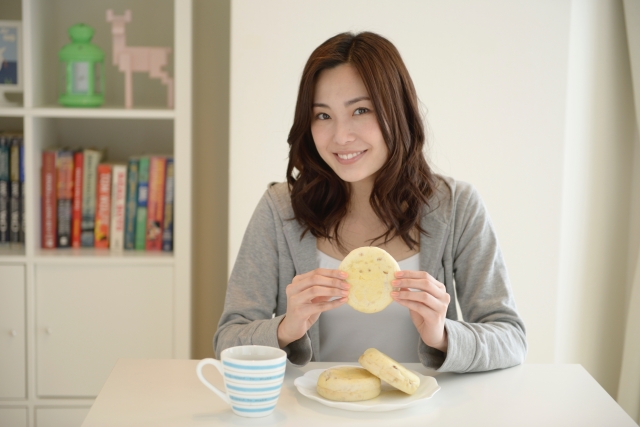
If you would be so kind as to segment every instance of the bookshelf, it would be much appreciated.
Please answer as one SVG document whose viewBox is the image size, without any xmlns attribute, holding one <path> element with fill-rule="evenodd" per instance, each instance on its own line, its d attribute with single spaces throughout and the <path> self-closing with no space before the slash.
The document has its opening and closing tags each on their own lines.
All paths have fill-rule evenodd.
<svg viewBox="0 0 640 427">
<path fill-rule="evenodd" d="M 24 244 L 0 245 L 0 425 L 35 427 L 60 425 L 79 427 L 117 358 L 187 358 L 191 357 L 192 209 L 192 88 L 192 0 L 104 0 L 88 2 L 81 0 L 3 0 L 0 4 L 0 20 L 18 20 L 22 22 L 23 42 L 23 99 L 18 105 L 0 108 L 0 130 L 21 130 L 24 135 L 25 198 L 26 240 Z M 81 148 L 97 147 L 107 150 L 107 162 L 125 162 L 129 157 L 155 153 L 172 155 L 175 162 L 174 245 L 172 252 L 114 251 L 89 248 L 65 249 L 41 249 L 40 172 L 42 150 L 63 145 Z M 90 24 L 96 32 L 92 41 L 105 51 L 105 106 L 90 109 L 65 108 L 58 105 L 58 50 L 68 42 L 67 27 L 79 22 Z M 121 15 L 126 8 L 132 10 L 132 20 L 126 28 L 129 45 L 172 47 L 168 69 L 175 82 L 175 105 L 173 109 L 166 108 L 166 87 L 144 74 L 134 75 L 134 109 L 124 109 L 124 77 L 111 62 L 111 32 L 105 17 L 107 8 Z"/>
</svg>

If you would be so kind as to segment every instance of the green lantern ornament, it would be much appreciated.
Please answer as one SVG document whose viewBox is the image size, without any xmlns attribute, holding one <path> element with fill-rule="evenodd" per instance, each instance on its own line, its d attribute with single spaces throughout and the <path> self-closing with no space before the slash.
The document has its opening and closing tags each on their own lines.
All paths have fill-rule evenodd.
<svg viewBox="0 0 640 427">
<path fill-rule="evenodd" d="M 64 106 L 73 107 L 96 107 L 104 104 L 104 52 L 98 47 L 90 42 L 94 33 L 93 27 L 83 24 L 76 24 L 69 28 L 68 33 L 72 42 L 64 46 L 58 53 L 60 64 L 60 90 L 59 103 Z"/>
</svg>

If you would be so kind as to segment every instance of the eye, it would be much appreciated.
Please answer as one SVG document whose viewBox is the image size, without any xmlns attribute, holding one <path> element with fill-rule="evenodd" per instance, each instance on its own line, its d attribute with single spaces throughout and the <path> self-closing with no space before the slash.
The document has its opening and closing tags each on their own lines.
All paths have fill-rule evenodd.
<svg viewBox="0 0 640 427">
<path fill-rule="evenodd" d="M 366 113 L 370 111 L 368 108 L 364 107 L 359 107 L 361 108 L 357 108 L 354 112 L 354 115 L 360 115 Z"/>
<path fill-rule="evenodd" d="M 316 115 L 315 118 L 319 120 L 327 120 L 331 117 L 328 114 L 324 113 L 320 113 Z"/>
</svg>

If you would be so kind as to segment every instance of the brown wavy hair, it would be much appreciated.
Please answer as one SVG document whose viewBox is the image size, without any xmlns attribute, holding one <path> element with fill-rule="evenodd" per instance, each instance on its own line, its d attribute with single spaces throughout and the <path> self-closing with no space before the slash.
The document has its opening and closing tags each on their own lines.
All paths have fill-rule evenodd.
<svg viewBox="0 0 640 427">
<path fill-rule="evenodd" d="M 300 83 L 293 124 L 288 137 L 290 147 L 287 174 L 294 216 L 304 229 L 301 237 L 309 231 L 317 238 L 325 238 L 335 243 L 342 252 L 346 250 L 339 238 L 338 230 L 346 214 L 350 197 L 349 187 L 326 163 L 317 151 L 311 131 L 315 85 L 321 71 L 347 63 L 355 68 L 362 79 L 374 106 L 376 117 L 389 153 L 387 161 L 377 173 L 370 199 L 371 208 L 387 228 L 387 232 L 372 239 L 372 243 L 382 239 L 385 243 L 399 235 L 410 249 L 414 249 L 418 243 L 411 233 L 415 230 L 428 235 L 420 226 L 420 216 L 434 191 L 435 181 L 433 174 L 424 157 L 425 132 L 413 83 L 399 53 L 393 44 L 382 36 L 369 32 L 355 33 L 341 33 L 329 39 L 315 49 L 306 63 Z"/>
</svg>

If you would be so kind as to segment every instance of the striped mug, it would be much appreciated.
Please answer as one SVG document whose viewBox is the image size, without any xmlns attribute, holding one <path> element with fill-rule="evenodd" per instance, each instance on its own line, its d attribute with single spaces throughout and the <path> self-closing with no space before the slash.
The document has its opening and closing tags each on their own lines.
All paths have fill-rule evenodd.
<svg viewBox="0 0 640 427">
<path fill-rule="evenodd" d="M 272 413 L 276 405 L 281 389 L 285 373 L 286 363 L 286 353 L 281 349 L 272 347 L 255 345 L 248 345 L 228 348 L 222 351 L 219 360 L 209 358 L 201 360 L 198 364 L 196 369 L 197 375 L 201 382 L 226 402 L 232 409 L 235 414 L 246 417 L 259 417 L 266 416 Z M 203 367 L 208 364 L 215 366 L 223 377 L 227 393 L 221 391 L 206 380 L 202 374 Z"/>
</svg>

